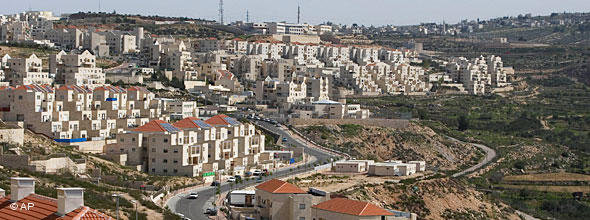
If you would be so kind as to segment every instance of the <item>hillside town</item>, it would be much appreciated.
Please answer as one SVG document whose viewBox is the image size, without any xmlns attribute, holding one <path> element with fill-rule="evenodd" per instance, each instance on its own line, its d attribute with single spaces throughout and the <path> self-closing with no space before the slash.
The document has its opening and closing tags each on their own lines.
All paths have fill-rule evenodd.
<svg viewBox="0 0 590 220">
<path fill-rule="evenodd" d="M 500 191 L 521 183 L 503 178 L 511 175 L 526 174 L 535 167 L 518 156 L 524 152 L 511 148 L 522 145 L 540 145 L 557 137 L 542 139 L 536 136 L 564 128 L 559 114 L 545 115 L 520 110 L 535 105 L 526 103 L 544 90 L 542 86 L 530 87 L 547 77 L 522 75 L 540 71 L 527 69 L 527 62 L 510 53 L 550 45 L 527 42 L 523 34 L 518 41 L 500 34 L 478 35 L 483 33 L 526 28 L 570 28 L 590 21 L 587 13 L 554 13 L 549 16 L 522 15 L 484 20 L 462 20 L 456 24 L 422 23 L 418 25 L 393 26 L 342 25 L 329 22 L 310 24 L 301 21 L 301 8 L 297 6 L 297 22 L 277 21 L 251 21 L 246 9 L 246 20 L 224 21 L 222 0 L 217 20 L 94 12 L 62 13 L 29 10 L 21 13 L 0 15 L 0 210 L 0 219 L 292 219 L 296 220 L 361 219 L 387 220 L 456 219 L 535 219 L 506 197 L 489 199 Z M 545 150 L 561 155 L 551 159 L 551 169 L 570 172 L 565 166 L 578 160 L 565 151 Z M 486 100 L 501 102 L 510 109 L 496 108 L 482 104 Z M 583 135 L 585 125 L 577 124 L 573 135 Z M 524 133 L 507 133 L 536 127 L 540 129 Z M 584 62 L 555 60 L 555 65 Z M 571 186 L 588 180 L 577 180 L 563 181 Z M 583 202 L 585 197 L 576 191 L 571 194 Z M 501 117 L 517 110 L 520 116 Z M 585 144 L 583 137 L 569 138 Z M 482 52 L 473 47 L 493 48 Z M 497 127 L 483 131 L 490 123 Z M 579 121 L 588 119 L 580 112 Z M 538 54 L 553 50 L 538 49 Z M 556 162 L 561 157 L 575 158 Z"/>
</svg>

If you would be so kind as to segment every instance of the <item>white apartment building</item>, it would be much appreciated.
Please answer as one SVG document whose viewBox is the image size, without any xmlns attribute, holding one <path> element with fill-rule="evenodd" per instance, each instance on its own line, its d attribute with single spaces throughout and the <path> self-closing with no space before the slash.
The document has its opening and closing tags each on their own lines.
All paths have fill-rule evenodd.
<svg viewBox="0 0 590 220">
<path fill-rule="evenodd" d="M 492 92 L 493 88 L 500 88 L 508 86 L 507 74 L 511 74 L 511 68 L 504 68 L 503 63 L 500 57 L 492 55 L 486 57 L 480 56 L 480 57 L 469 60 L 463 57 L 452 59 L 446 66 L 448 74 L 455 80 L 463 83 L 463 87 L 471 94 L 478 95 Z"/>
<path fill-rule="evenodd" d="M 44 72 L 43 69 L 42 60 L 33 53 L 30 57 L 26 58 L 12 58 L 7 60 L 7 67 L 8 67 L 5 71 L 5 80 L 9 82 L 13 86 L 17 85 L 46 84 L 53 84 L 54 79 L 50 77 L 48 72 Z"/>
<path fill-rule="evenodd" d="M 117 134 L 117 144 L 109 147 L 108 154 L 127 154 L 127 165 L 141 165 L 147 173 L 158 175 L 178 175 L 194 177 L 206 172 L 224 170 L 229 172 L 238 167 L 255 166 L 258 162 L 258 157 L 264 150 L 264 135 L 257 134 L 253 125 L 249 124 L 243 124 L 232 118 L 222 115 L 217 115 L 206 121 L 193 117 L 185 118 L 173 124 L 160 120 L 156 120 L 129 131 Z"/>
<path fill-rule="evenodd" d="M 24 127 L 33 131 L 55 139 L 59 142 L 78 143 L 93 140 L 103 140 L 126 128 L 135 127 L 145 124 L 151 119 L 163 119 L 158 101 L 154 99 L 155 95 L 144 88 L 138 87 L 133 87 L 126 89 L 110 86 L 102 86 L 91 90 L 87 87 L 67 85 L 55 88 L 45 85 L 24 85 L 16 87 L 5 87 L 0 90 L 0 107 L 10 110 L 2 113 L 2 118 L 6 121 L 24 121 Z"/>
<path fill-rule="evenodd" d="M 49 61 L 50 73 L 56 75 L 56 83 L 60 84 L 71 85 L 86 86 L 93 88 L 104 85 L 105 83 L 105 75 L 102 68 L 96 68 L 96 57 L 87 50 L 80 54 L 66 54 L 63 50 L 57 54 L 51 55 Z"/>
</svg>

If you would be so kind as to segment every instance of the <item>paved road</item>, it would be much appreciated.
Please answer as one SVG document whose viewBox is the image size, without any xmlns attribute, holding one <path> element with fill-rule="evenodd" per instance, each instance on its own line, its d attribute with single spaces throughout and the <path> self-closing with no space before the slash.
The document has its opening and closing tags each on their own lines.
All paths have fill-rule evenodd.
<svg viewBox="0 0 590 220">
<path fill-rule="evenodd" d="M 490 163 L 496 156 L 496 151 L 484 145 L 472 143 L 468 143 L 466 144 L 471 144 L 485 151 L 486 155 L 483 161 L 479 162 L 479 163 L 460 172 L 453 174 L 452 177 L 458 177 L 472 172 Z M 464 142 L 451 137 L 446 136 L 448 137 L 447 138 L 455 142 L 464 143 L 466 142 Z"/>
<path fill-rule="evenodd" d="M 178 195 L 170 199 L 167 204 L 173 212 L 180 213 L 193 220 L 205 220 L 209 218 L 203 214 L 206 209 L 212 207 L 213 197 L 214 199 L 215 187 L 207 186 L 186 193 Z M 305 153 L 311 156 L 307 164 L 315 163 L 317 161 L 324 161 L 328 160 L 333 156 L 328 153 L 315 148 L 310 147 L 298 140 L 291 137 L 289 133 L 281 128 L 275 126 L 269 123 L 257 121 L 256 124 L 280 135 L 287 138 L 287 144 L 291 144 L 299 147 L 303 147 Z M 311 167 L 306 167 L 300 166 L 303 168 L 296 169 L 286 168 L 277 170 L 273 174 L 272 178 L 288 176 L 314 169 Z M 234 185 L 234 189 L 238 187 L 240 188 L 256 184 L 255 179 L 245 180 L 243 184 L 237 185 L 239 186 Z M 227 183 L 222 183 L 220 188 L 222 193 L 230 190 L 230 185 Z M 192 192 L 197 192 L 200 196 L 196 199 L 186 199 L 185 197 Z"/>
</svg>

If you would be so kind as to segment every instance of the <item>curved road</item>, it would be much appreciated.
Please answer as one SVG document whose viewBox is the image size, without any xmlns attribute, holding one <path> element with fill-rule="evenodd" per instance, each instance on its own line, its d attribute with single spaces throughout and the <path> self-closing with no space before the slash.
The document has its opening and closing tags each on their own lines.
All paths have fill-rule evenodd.
<svg viewBox="0 0 590 220">
<path fill-rule="evenodd" d="M 484 159 L 485 160 L 483 160 L 477 164 L 462 171 L 454 174 L 453 173 L 452 177 L 458 177 L 472 172 L 490 163 L 496 156 L 496 151 L 484 145 L 473 143 L 467 143 L 448 136 L 445 136 L 449 139 L 455 142 L 457 142 L 465 144 L 471 144 L 481 149 L 481 150 L 485 151 L 486 155 Z"/>
<path fill-rule="evenodd" d="M 209 219 L 204 213 L 205 210 L 212 207 L 212 203 L 214 199 L 215 187 L 209 186 L 205 186 L 173 197 L 167 202 L 167 206 L 174 212 L 183 214 L 184 216 L 193 220 L 204 220 Z M 303 147 L 306 154 L 310 156 L 306 164 L 311 164 L 317 161 L 323 162 L 332 158 L 334 156 L 329 153 L 316 148 L 310 147 L 298 140 L 293 138 L 288 132 L 267 122 L 257 121 L 256 124 L 264 128 L 287 138 L 287 144 L 291 144 L 299 147 Z M 274 172 L 272 178 L 276 178 L 288 176 L 315 169 L 313 167 L 303 166 L 298 166 L 302 168 L 290 169 L 292 168 L 286 168 L 280 169 Z M 241 188 L 256 184 L 255 179 L 253 178 L 249 180 L 244 179 L 244 183 L 237 185 L 234 184 L 234 188 Z M 226 192 L 230 190 L 230 186 L 227 182 L 221 183 L 221 193 Z M 187 194 L 197 192 L 199 195 L 197 199 L 186 199 Z"/>
</svg>

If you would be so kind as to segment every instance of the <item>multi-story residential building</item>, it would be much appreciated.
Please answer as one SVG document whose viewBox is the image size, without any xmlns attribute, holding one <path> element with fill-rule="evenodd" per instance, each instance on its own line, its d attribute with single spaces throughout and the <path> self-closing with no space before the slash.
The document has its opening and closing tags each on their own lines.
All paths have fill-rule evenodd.
<svg viewBox="0 0 590 220">
<path fill-rule="evenodd" d="M 255 187 L 255 198 L 253 199 L 256 203 L 257 214 L 256 218 L 265 220 L 280 219 L 293 220 L 312 219 L 321 220 L 338 219 L 365 220 L 363 219 L 378 220 L 416 219 L 416 214 L 409 214 L 413 218 L 405 217 L 396 217 L 393 212 L 379 207 L 371 203 L 343 198 L 337 198 L 331 199 L 330 193 L 317 190 L 311 188 L 309 193 L 290 183 L 277 179 L 273 179 L 260 184 Z"/>
<path fill-rule="evenodd" d="M 180 175 L 193 177 L 205 172 L 216 171 L 222 169 L 226 171 L 232 171 L 237 167 L 253 166 L 258 163 L 258 157 L 264 150 L 264 135 L 257 134 L 253 125 L 249 124 L 245 125 L 232 118 L 222 115 L 218 115 L 204 121 L 194 117 L 187 117 L 173 124 L 160 120 L 152 121 L 132 130 L 117 134 L 117 144 L 108 147 L 107 154 L 127 154 L 127 160 L 126 165 L 141 165 L 147 173 L 160 175 Z"/>
<path fill-rule="evenodd" d="M 258 162 L 259 153 L 264 152 L 264 135 L 256 134 L 255 127 L 251 124 L 244 124 L 231 117 L 222 114 L 211 117 L 205 121 L 217 129 L 218 139 L 216 142 L 209 145 L 209 151 L 212 155 L 211 159 L 217 162 L 220 169 L 228 169 L 230 170 L 237 166 L 245 166 L 257 164 Z"/>
<path fill-rule="evenodd" d="M 228 42 L 214 38 L 208 38 L 210 39 L 206 39 L 198 40 L 197 44 L 198 46 L 197 52 L 206 52 L 211 51 L 224 50 L 226 49 L 228 45 L 227 44 Z"/>
<path fill-rule="evenodd" d="M 272 179 L 256 186 L 255 192 L 257 205 L 256 205 L 259 218 L 265 220 L 282 219 L 289 220 L 312 219 L 311 208 L 313 204 L 313 195 L 309 194 L 305 191 L 294 185 L 277 179 Z"/>
<path fill-rule="evenodd" d="M 504 68 L 503 63 L 500 57 L 492 55 L 486 57 L 480 56 L 480 57 L 469 60 L 463 57 L 455 58 L 450 61 L 446 66 L 447 72 L 455 81 L 462 82 L 467 92 L 475 95 L 489 93 L 493 91 L 493 88 L 500 88 L 508 86 L 507 74 L 512 72 L 511 68 Z"/>
<path fill-rule="evenodd" d="M 169 114 L 171 119 L 177 119 L 179 120 L 184 118 L 193 117 L 198 117 L 199 115 L 199 109 L 197 105 L 197 102 L 193 101 L 170 100 L 164 102 L 165 109 L 163 109 L 165 113 Z"/>
<path fill-rule="evenodd" d="M 268 30 L 270 34 L 288 34 L 299 35 L 306 34 L 306 26 L 302 24 L 292 24 L 281 22 L 269 22 L 271 23 L 267 23 Z"/>
<path fill-rule="evenodd" d="M 11 86 L 12 85 L 20 85 L 43 84 L 53 84 L 54 79 L 50 77 L 48 72 L 43 72 L 43 67 L 42 60 L 33 53 L 30 57 L 26 58 L 12 58 L 7 61 L 8 68 L 5 72 L 5 80 L 9 82 Z"/>
<path fill-rule="evenodd" d="M 4 121 L 24 121 L 24 127 L 33 131 L 55 139 L 59 142 L 75 143 L 80 144 L 93 140 L 99 141 L 111 137 L 116 133 L 125 129 L 139 126 L 145 124 L 151 119 L 166 119 L 162 116 L 158 100 L 154 99 L 154 94 L 141 87 L 133 87 L 126 89 L 110 86 L 102 86 L 91 90 L 87 87 L 77 86 L 63 86 L 56 88 L 46 85 L 26 85 L 15 87 L 5 87 L 0 90 L 0 97 L 6 97 L 0 101 L 0 106 L 10 110 L 1 113 Z"/>
<path fill-rule="evenodd" d="M 30 32 L 30 27 L 27 21 L 15 21 L 11 22 L 0 25 L 0 41 L 9 42 L 21 42 L 29 40 L 33 39 L 31 38 L 33 37 L 29 34 Z"/>
<path fill-rule="evenodd" d="M 80 54 L 67 54 L 63 51 L 50 56 L 49 65 L 51 74 L 55 74 L 56 79 L 56 83 L 61 84 L 70 85 L 87 86 L 92 88 L 100 86 L 105 84 L 105 75 L 102 68 L 96 68 L 96 57 L 87 50 Z"/>
<path fill-rule="evenodd" d="M 364 119 L 370 117 L 370 113 L 368 109 L 361 109 L 360 105 L 356 104 L 344 104 L 339 102 L 328 100 L 322 100 L 314 102 L 302 104 L 296 104 L 292 106 L 293 113 L 290 117 L 297 118 L 315 118 L 338 119 L 348 118 L 357 119 Z"/>
<path fill-rule="evenodd" d="M 83 46 L 83 31 L 79 29 L 50 29 L 45 34 L 45 39 L 46 39 L 65 49 L 78 49 Z"/>
</svg>

